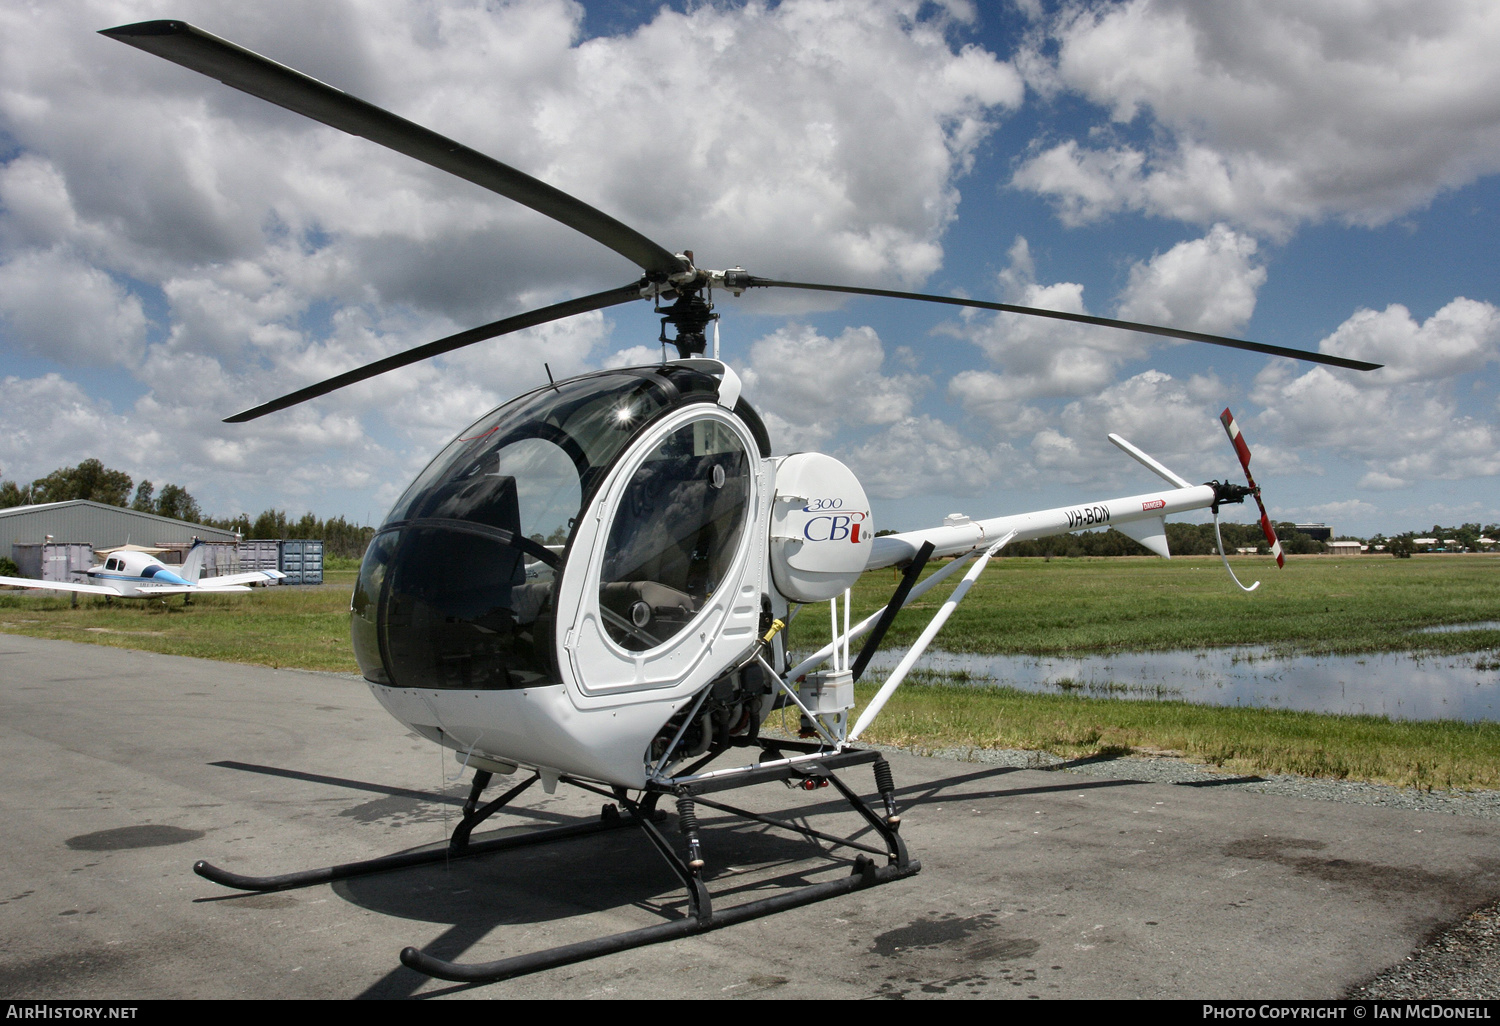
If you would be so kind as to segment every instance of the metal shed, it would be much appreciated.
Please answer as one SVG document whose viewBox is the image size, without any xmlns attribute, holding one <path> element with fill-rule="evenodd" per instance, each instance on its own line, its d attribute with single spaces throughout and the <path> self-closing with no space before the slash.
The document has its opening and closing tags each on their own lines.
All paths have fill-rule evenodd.
<svg viewBox="0 0 1500 1026">
<path fill-rule="evenodd" d="M 196 538 L 206 542 L 233 545 L 239 540 L 233 532 L 86 500 L 74 500 L 65 502 L 14 507 L 0 509 L 0 554 L 11 555 L 15 545 L 86 544 L 96 550 L 133 543 L 185 552 Z"/>
</svg>

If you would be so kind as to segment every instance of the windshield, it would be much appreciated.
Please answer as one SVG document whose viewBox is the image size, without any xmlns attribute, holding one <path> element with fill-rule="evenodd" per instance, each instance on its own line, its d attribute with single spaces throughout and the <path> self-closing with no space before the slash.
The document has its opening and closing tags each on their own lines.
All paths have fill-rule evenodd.
<svg viewBox="0 0 1500 1026">
<path fill-rule="evenodd" d="M 727 426 L 711 419 L 689 423 L 666 437 L 647 456 L 625 488 L 608 537 L 600 585 L 600 607 L 609 636 L 631 652 L 656 648 L 682 630 L 720 586 L 736 554 L 748 512 L 751 460 L 743 445 Z"/>
<path fill-rule="evenodd" d="M 655 415 L 694 394 L 717 395 L 718 381 L 690 368 L 669 365 L 598 373 L 546 386 L 496 409 L 464 431 L 438 455 L 398 501 L 366 553 L 352 602 L 352 633 L 358 662 L 369 681 L 405 687 L 483 689 L 524 687 L 557 682 L 553 651 L 553 601 L 563 553 L 585 501 L 624 447 Z"/>
</svg>

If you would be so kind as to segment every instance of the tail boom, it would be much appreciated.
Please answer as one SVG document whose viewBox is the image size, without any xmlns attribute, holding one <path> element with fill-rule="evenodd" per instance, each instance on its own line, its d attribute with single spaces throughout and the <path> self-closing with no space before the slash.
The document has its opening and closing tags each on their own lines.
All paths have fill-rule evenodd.
<svg viewBox="0 0 1500 1026">
<path fill-rule="evenodd" d="M 1060 535 L 1096 527 L 1107 527 L 1160 518 L 1192 510 L 1212 507 L 1221 498 L 1215 486 L 1205 484 L 978 521 L 964 520 L 947 524 L 941 527 L 874 538 L 867 570 L 891 566 L 912 558 L 924 542 L 932 542 L 935 557 L 959 555 L 991 546 L 1000 538 L 1014 531 L 1014 541 L 1024 541 Z"/>
</svg>

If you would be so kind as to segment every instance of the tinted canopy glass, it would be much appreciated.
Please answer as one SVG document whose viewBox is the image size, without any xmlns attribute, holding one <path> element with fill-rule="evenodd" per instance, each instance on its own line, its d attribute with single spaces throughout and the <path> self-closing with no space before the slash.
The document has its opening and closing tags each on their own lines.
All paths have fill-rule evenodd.
<svg viewBox="0 0 1500 1026">
<path fill-rule="evenodd" d="M 426 688 L 517 688 L 557 682 L 553 650 L 554 589 L 574 524 L 594 488 L 632 438 L 661 412 L 686 400 L 716 396 L 718 381 L 690 368 L 669 366 L 608 372 L 572 379 L 531 392 L 494 411 L 463 432 L 439 454 L 398 501 L 367 552 L 352 602 L 352 632 L 357 658 L 366 677 L 377 683 Z"/>
</svg>

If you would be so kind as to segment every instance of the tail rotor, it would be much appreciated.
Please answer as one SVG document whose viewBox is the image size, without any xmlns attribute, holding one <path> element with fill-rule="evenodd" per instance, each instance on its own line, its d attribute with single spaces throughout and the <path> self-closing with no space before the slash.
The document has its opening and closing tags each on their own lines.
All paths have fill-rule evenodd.
<svg viewBox="0 0 1500 1026">
<path fill-rule="evenodd" d="M 1261 491 L 1255 482 L 1249 468 L 1251 453 L 1230 410 L 1226 408 L 1221 414 L 1220 419 L 1234 447 L 1242 467 L 1247 483 L 1260 511 L 1260 524 L 1271 552 L 1275 556 L 1278 567 L 1284 567 L 1284 557 L 1280 543 L 1276 535 L 1261 497 Z"/>
</svg>

